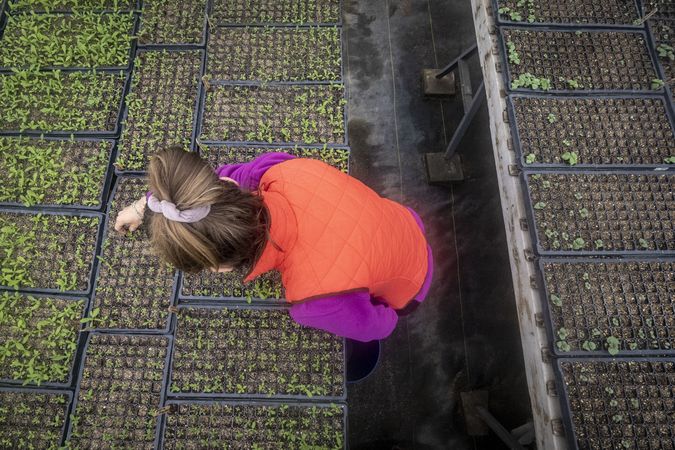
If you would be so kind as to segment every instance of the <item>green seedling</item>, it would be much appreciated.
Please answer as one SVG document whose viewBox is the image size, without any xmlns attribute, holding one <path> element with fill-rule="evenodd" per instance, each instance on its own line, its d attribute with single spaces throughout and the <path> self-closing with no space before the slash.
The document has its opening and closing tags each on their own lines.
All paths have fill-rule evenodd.
<svg viewBox="0 0 675 450">
<path fill-rule="evenodd" d="M 578 162 L 578 156 L 576 152 L 571 152 L 567 151 L 569 152 L 564 152 L 561 156 L 562 160 L 566 162 L 568 164 L 572 166 L 577 164 Z"/>
<path fill-rule="evenodd" d="M 588 218 L 590 213 L 589 212 L 586 208 L 580 208 L 578 212 L 580 217 L 584 219 Z"/>
<path fill-rule="evenodd" d="M 639 242 L 639 246 L 643 249 L 649 249 L 649 245 L 648 241 L 643 238 L 640 238 L 638 242 Z"/>
<path fill-rule="evenodd" d="M 550 296 L 550 300 L 552 304 L 558 307 L 562 307 L 562 301 L 559 295 L 555 294 L 551 294 Z"/>
<path fill-rule="evenodd" d="M 521 62 L 520 56 L 516 49 L 516 47 L 514 43 L 510 41 L 507 41 L 506 46 L 507 44 L 508 58 L 510 63 L 517 65 L 519 65 Z"/>
<path fill-rule="evenodd" d="M 673 48 L 671 45 L 665 44 L 662 43 L 657 46 L 656 49 L 658 53 L 659 57 L 673 61 L 675 60 L 675 53 Z"/>
<path fill-rule="evenodd" d="M 653 90 L 657 90 L 662 89 L 665 85 L 665 84 L 664 80 L 660 79 L 652 79 L 651 84 L 651 89 Z"/>
<path fill-rule="evenodd" d="M 555 114 L 549 113 L 547 117 L 548 122 L 551 124 L 555 123 L 557 120 L 557 118 Z"/>
<path fill-rule="evenodd" d="M 597 349 L 597 345 L 592 341 L 584 341 L 582 344 L 582 349 L 583 349 L 590 352 L 593 351 L 594 351 Z"/>
<path fill-rule="evenodd" d="M 620 342 L 617 338 L 613 336 L 610 336 L 606 338 L 606 342 L 609 354 L 613 356 L 619 353 L 620 346 Z"/>
<path fill-rule="evenodd" d="M 511 86 L 512 89 L 525 88 L 536 90 L 542 90 L 546 91 L 550 90 L 552 86 L 550 79 L 546 78 L 539 78 L 529 73 L 520 74 L 519 77 L 512 81 Z"/>
<path fill-rule="evenodd" d="M 675 156 L 671 156 L 664 159 L 664 162 L 668 164 L 675 164 Z"/>
<path fill-rule="evenodd" d="M 527 164 L 533 164 L 536 160 L 536 155 L 532 153 L 526 155 L 525 162 Z"/>
<path fill-rule="evenodd" d="M 586 244 L 584 239 L 580 237 L 576 238 L 575 238 L 572 243 L 571 246 L 574 250 L 580 250 L 584 248 L 585 248 Z"/>
<path fill-rule="evenodd" d="M 538 202 L 534 205 L 534 209 L 541 210 L 545 208 L 546 207 L 546 203 L 544 202 Z"/>
</svg>

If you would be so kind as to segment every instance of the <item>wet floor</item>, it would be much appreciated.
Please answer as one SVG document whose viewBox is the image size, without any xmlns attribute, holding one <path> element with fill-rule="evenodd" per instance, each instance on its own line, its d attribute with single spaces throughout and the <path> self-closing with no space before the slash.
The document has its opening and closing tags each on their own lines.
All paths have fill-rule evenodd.
<svg viewBox="0 0 675 450">
<path fill-rule="evenodd" d="M 510 429 L 527 421 L 531 415 L 519 335 L 486 109 L 480 111 L 460 148 L 467 180 L 447 188 L 429 186 L 426 182 L 422 154 L 443 151 L 462 115 L 459 98 L 441 101 L 422 98 L 421 69 L 443 66 L 475 41 L 469 1 L 395 0 L 343 0 L 345 52 L 345 73 L 349 94 L 349 141 L 352 149 L 351 172 L 383 195 L 413 207 L 423 217 L 436 261 L 433 287 L 427 300 L 413 315 L 401 319 L 395 333 L 384 342 L 380 365 L 369 379 L 348 388 L 350 449 L 505 449 L 495 437 L 472 438 L 466 435 L 459 393 L 477 388 L 489 391 L 489 410 Z"/>
</svg>

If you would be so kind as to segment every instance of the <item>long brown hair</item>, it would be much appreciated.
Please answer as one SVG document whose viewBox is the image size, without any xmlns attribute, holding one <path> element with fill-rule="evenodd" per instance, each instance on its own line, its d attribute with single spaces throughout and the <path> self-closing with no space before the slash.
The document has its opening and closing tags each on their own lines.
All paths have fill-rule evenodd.
<svg viewBox="0 0 675 450">
<path fill-rule="evenodd" d="M 149 183 L 151 191 L 157 199 L 173 202 L 180 211 L 210 204 L 210 213 L 203 219 L 193 223 L 183 223 L 170 220 L 162 215 L 147 211 L 151 216 L 149 229 L 154 248 L 163 259 L 185 272 L 195 272 L 209 268 L 217 268 L 221 265 L 228 265 L 235 268 L 252 267 L 263 252 L 269 233 L 270 220 L 268 211 L 259 195 L 241 189 L 233 183 L 219 180 L 212 167 L 195 153 L 185 152 L 181 148 L 171 147 L 157 153 L 151 160 L 149 166 Z"/>
</svg>

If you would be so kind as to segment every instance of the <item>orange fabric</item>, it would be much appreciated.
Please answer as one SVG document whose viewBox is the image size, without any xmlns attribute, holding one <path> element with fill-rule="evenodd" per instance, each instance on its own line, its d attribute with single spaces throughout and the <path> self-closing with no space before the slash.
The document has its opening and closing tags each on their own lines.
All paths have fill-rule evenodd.
<svg viewBox="0 0 675 450">
<path fill-rule="evenodd" d="M 281 272 L 288 301 L 295 302 L 318 296 L 362 289 L 367 289 L 372 296 L 382 298 L 391 306 L 397 309 L 403 308 L 421 288 L 427 271 L 427 250 L 425 237 L 409 211 L 400 204 L 381 197 L 361 182 L 320 161 L 299 158 L 277 164 L 268 170 L 261 179 L 260 192 L 271 216 L 271 239 L 279 248 L 269 241 L 261 257 L 245 281 L 250 281 L 262 273 L 275 269 Z"/>
</svg>

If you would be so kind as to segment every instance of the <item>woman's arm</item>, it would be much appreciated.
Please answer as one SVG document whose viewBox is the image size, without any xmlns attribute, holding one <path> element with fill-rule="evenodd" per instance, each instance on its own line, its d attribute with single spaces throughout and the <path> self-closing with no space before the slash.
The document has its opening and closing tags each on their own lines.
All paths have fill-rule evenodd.
<svg viewBox="0 0 675 450">
<path fill-rule="evenodd" d="M 268 169 L 277 164 L 295 158 L 295 156 L 286 153 L 278 152 L 266 153 L 247 163 L 223 165 L 217 168 L 216 172 L 219 177 L 227 177 L 232 179 L 244 189 L 249 190 L 253 190 L 257 189 L 261 178 Z"/>
<path fill-rule="evenodd" d="M 299 324 L 323 330 L 341 336 L 364 342 L 384 338 L 390 335 L 397 323 L 398 317 L 394 309 L 382 304 L 377 304 L 372 301 L 369 293 L 365 290 L 323 297 L 292 305 L 290 309 L 290 315 Z"/>
</svg>

